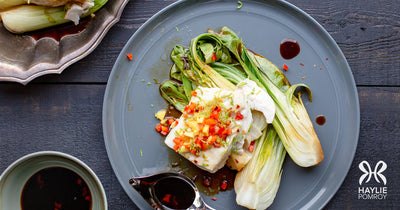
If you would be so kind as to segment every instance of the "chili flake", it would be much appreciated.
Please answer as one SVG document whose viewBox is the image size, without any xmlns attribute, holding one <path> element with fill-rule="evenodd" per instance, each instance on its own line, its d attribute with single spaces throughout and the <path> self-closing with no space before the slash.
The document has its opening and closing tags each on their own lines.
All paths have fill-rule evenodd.
<svg viewBox="0 0 400 210">
<path fill-rule="evenodd" d="M 283 70 L 287 71 L 288 70 L 288 66 L 285 64 L 283 64 Z"/>
<path fill-rule="evenodd" d="M 197 96 L 197 92 L 195 91 L 191 91 L 191 95 L 195 97 Z"/>
<path fill-rule="evenodd" d="M 213 52 L 212 60 L 215 61 L 217 60 L 216 54 L 214 53 Z"/>
<path fill-rule="evenodd" d="M 249 146 L 248 149 L 249 152 L 253 152 L 254 150 L 255 141 L 252 141 Z"/>
<path fill-rule="evenodd" d="M 228 184 L 227 180 L 223 180 L 221 186 L 219 187 L 223 190 L 226 190 Z"/>
<path fill-rule="evenodd" d="M 127 54 L 127 58 L 130 60 L 133 60 L 133 55 L 131 54 Z"/>
<path fill-rule="evenodd" d="M 211 177 L 205 176 L 203 178 L 203 182 L 204 186 L 208 187 L 209 186 L 211 185 Z"/>
<path fill-rule="evenodd" d="M 241 120 L 245 117 L 239 112 L 237 112 L 236 115 L 235 120 Z"/>
</svg>

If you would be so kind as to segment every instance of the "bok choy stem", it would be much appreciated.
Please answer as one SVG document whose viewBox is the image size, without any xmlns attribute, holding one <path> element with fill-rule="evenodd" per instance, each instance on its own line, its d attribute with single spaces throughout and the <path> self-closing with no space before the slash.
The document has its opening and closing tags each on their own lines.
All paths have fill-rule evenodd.
<svg viewBox="0 0 400 210">
<path fill-rule="evenodd" d="M 64 18 L 67 10 L 65 6 L 55 7 L 50 7 L 40 6 L 28 4 L 24 4 L 24 5 L 13 7 L 6 10 L 0 12 L 0 14 L 3 24 L 8 31 L 15 33 L 23 33 L 31 31 L 37 30 L 70 22 L 70 20 Z M 94 0 L 94 6 L 90 8 L 88 12 L 82 15 L 81 18 L 85 17 L 95 12 L 101 8 L 108 0 Z M 2 2 L 6 2 L 4 1 L 6 0 L 0 1 L 0 7 Z"/>
<path fill-rule="evenodd" d="M 256 141 L 256 146 L 253 155 L 248 164 L 240 171 L 236 175 L 234 186 L 235 186 L 236 198 L 237 203 L 250 209 L 265 209 L 271 205 L 279 188 L 282 172 L 282 167 L 285 157 L 286 152 L 283 145 L 274 129 L 270 125 L 263 131 L 263 135 Z"/>
</svg>

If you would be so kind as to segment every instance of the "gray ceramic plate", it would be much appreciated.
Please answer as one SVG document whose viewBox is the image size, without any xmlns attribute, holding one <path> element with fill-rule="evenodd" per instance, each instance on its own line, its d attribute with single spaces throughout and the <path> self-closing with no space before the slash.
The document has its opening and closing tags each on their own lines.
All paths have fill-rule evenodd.
<svg viewBox="0 0 400 210">
<path fill-rule="evenodd" d="M 109 0 L 104 7 L 95 13 L 96 17 L 91 20 L 86 29 L 78 33 L 64 36 L 60 41 L 50 38 L 43 38 L 36 41 L 31 35 L 15 35 L 6 30 L 0 21 L 0 81 L 11 81 L 26 84 L 30 81 L 39 76 L 51 73 L 61 73 L 65 68 L 86 56 L 94 50 L 111 27 L 118 21 L 123 10 L 128 0 Z"/>
<path fill-rule="evenodd" d="M 159 96 L 158 85 L 154 84 L 154 78 L 160 81 L 167 79 L 171 62 L 169 58 L 170 51 L 175 44 L 189 45 L 190 40 L 208 28 L 217 29 L 223 26 L 227 26 L 234 30 L 244 41 L 247 47 L 269 59 L 279 67 L 286 63 L 290 69 L 285 73 L 292 84 L 305 83 L 312 89 L 314 102 L 305 104 L 312 122 L 319 115 L 324 115 L 328 121 L 322 126 L 313 125 L 320 140 L 326 157 L 321 164 L 315 167 L 306 169 L 296 166 L 289 157 L 286 158 L 280 188 L 271 209 L 313 209 L 322 208 L 336 192 L 345 178 L 354 157 L 358 139 L 360 118 L 357 92 L 351 71 L 341 51 L 335 42 L 318 23 L 303 11 L 284 1 L 243 1 L 242 9 L 237 9 L 237 1 L 199 1 L 189 0 L 178 2 L 166 8 L 154 16 L 139 29 L 130 39 L 118 58 L 110 76 L 105 94 L 103 112 L 103 128 L 106 147 L 114 171 L 125 191 L 135 204 L 141 208 L 149 207 L 128 184 L 129 177 L 145 175 L 168 169 L 168 159 L 172 152 L 163 143 L 163 138 L 153 129 L 157 122 L 153 115 L 156 111 L 166 107 L 164 100 Z M 233 190 L 216 194 L 217 201 L 212 201 L 210 196 L 205 196 L 206 202 L 217 209 L 242 209 L 235 203 L 235 194 Z M 287 37 L 299 41 L 301 53 L 292 60 L 283 60 L 279 51 L 280 42 Z M 130 53 L 134 55 L 130 62 L 125 56 Z"/>
</svg>

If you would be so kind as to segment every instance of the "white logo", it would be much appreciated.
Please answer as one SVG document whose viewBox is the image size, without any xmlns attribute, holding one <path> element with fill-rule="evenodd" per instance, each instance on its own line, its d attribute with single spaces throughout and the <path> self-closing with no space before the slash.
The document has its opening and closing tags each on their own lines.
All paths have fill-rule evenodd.
<svg viewBox="0 0 400 210">
<path fill-rule="evenodd" d="M 364 174 L 360 177 L 359 181 L 359 185 L 361 185 L 366 178 L 368 179 L 364 182 L 368 184 L 373 174 L 376 181 L 376 182 L 380 183 L 379 177 L 382 180 L 384 185 L 386 185 L 387 179 L 386 181 L 386 177 L 381 173 L 387 169 L 387 165 L 384 161 L 380 160 L 375 166 L 374 171 L 372 171 L 370 166 L 368 162 L 367 161 L 363 161 L 359 164 L 359 168 Z M 367 169 L 365 167 L 366 165 Z"/>
<path fill-rule="evenodd" d="M 373 175 L 377 183 L 381 183 L 381 179 L 384 185 L 386 185 L 387 181 L 385 176 L 381 173 L 384 172 L 387 168 L 387 166 L 385 162 L 381 160 L 375 166 L 373 172 L 370 165 L 367 161 L 363 161 L 359 164 L 359 168 L 364 174 L 361 175 L 359 179 L 359 183 L 360 187 L 358 187 L 358 199 L 367 200 L 383 200 L 387 198 L 388 192 L 388 187 L 384 186 L 360 186 L 364 183 L 368 183 Z M 363 181 L 366 180 L 365 182 Z"/>
</svg>

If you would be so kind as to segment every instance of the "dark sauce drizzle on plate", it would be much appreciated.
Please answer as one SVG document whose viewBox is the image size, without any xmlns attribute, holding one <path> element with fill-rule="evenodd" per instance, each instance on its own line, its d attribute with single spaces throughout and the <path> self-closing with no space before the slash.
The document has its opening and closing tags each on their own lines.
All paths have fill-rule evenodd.
<svg viewBox="0 0 400 210">
<path fill-rule="evenodd" d="M 300 52 L 300 47 L 297 41 L 293 39 L 285 39 L 281 42 L 280 47 L 280 53 L 283 58 L 287 60 L 291 59 L 297 56 Z"/>
<path fill-rule="evenodd" d="M 199 191 L 208 196 L 216 195 L 222 191 L 228 191 L 233 190 L 234 185 L 234 181 L 237 171 L 229 169 L 226 165 L 215 173 L 210 173 L 206 171 L 199 168 L 195 165 L 189 161 L 181 157 L 180 155 L 173 151 L 170 151 L 169 160 L 170 164 L 169 166 L 172 171 L 180 173 L 186 176 L 191 179 L 195 184 Z"/>
<path fill-rule="evenodd" d="M 315 120 L 317 124 L 321 126 L 325 124 L 326 120 L 325 116 L 321 115 L 320 115 L 318 116 L 317 116 Z"/>
</svg>

